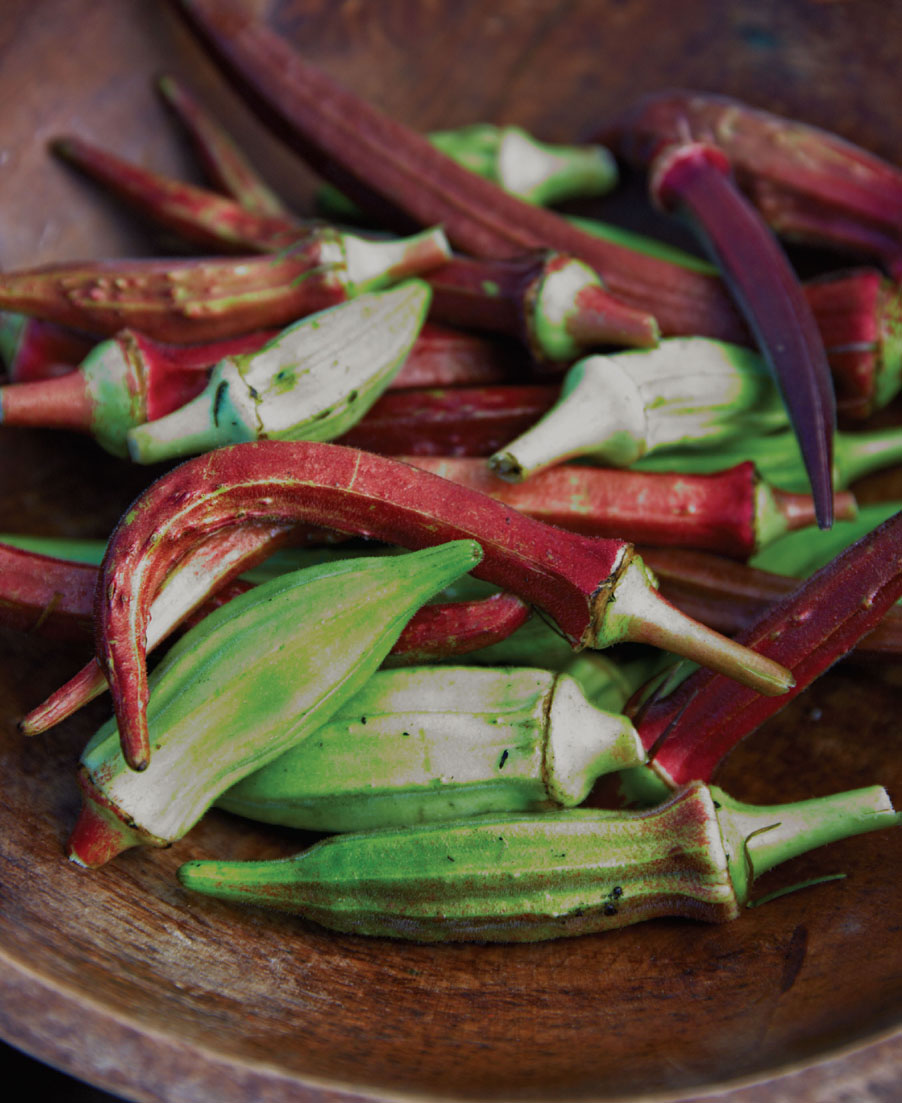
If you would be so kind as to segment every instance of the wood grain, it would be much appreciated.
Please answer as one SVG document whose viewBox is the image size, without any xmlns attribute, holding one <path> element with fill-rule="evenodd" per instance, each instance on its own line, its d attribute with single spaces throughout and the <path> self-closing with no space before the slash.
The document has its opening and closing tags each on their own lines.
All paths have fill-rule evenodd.
<svg viewBox="0 0 902 1103">
<path fill-rule="evenodd" d="M 168 851 L 130 852 L 92 874 L 66 863 L 62 849 L 80 803 L 72 771 L 82 744 L 107 711 L 102 700 L 51 733 L 26 742 L 15 721 L 83 663 L 84 653 L 7 632 L 0 635 L 0 1036 L 42 1059 L 127 1098 L 158 1101 L 345 1100 L 413 1094 L 445 1099 L 690 1100 L 705 1096 L 735 1103 L 892 1099 L 902 1056 L 902 895 L 899 832 L 870 836 L 809 856 L 763 881 L 761 891 L 840 869 L 848 878 L 776 900 L 724 928 L 663 921 L 607 935 L 533 946 L 410 946 L 334 935 L 293 919 L 237 909 L 185 894 L 173 876 L 180 862 L 200 856 L 246 857 L 288 853 L 307 840 L 215 813 Z M 549 140 L 577 140 L 642 92 L 675 84 L 717 90 L 830 127 L 889 158 L 902 146 L 897 90 L 902 54 L 902 8 L 876 0 L 653 3 L 649 0 L 500 0 L 281 1 L 254 6 L 316 62 L 405 121 L 425 130 L 485 119 L 522 124 Z M 187 145 L 151 88 L 154 76 L 168 70 L 188 79 L 253 154 L 269 179 L 302 213 L 309 210 L 314 178 L 269 137 L 223 85 L 169 7 L 152 0 L 8 0 L 0 12 L 0 263 L 6 268 L 93 256 L 143 255 L 172 248 L 50 157 L 45 142 L 73 132 L 154 168 L 200 179 Z M 765 803 L 880 781 L 902 803 L 899 664 L 885 661 L 841 664 L 734 754 L 719 780 L 738 797 Z M 149 477 L 68 434 L 0 430 L 0 530 L 103 537 Z M 683 230 L 649 209 L 635 180 L 591 210 L 685 243 Z M 863 494 L 902 497 L 902 478 L 897 471 L 863 486 Z"/>
</svg>

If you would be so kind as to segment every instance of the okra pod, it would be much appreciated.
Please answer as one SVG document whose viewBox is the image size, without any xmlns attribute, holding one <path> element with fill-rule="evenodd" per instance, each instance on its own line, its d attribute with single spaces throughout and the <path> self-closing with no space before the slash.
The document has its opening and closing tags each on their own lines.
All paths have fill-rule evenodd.
<svg viewBox="0 0 902 1103">
<path fill-rule="evenodd" d="M 481 551 L 473 541 L 457 541 L 405 555 L 352 560 L 311 568 L 274 579 L 235 598 L 190 630 L 169 652 L 154 673 L 148 717 L 155 755 L 142 772 L 131 769 L 123 758 L 114 720 L 100 728 L 82 754 L 80 776 L 85 805 L 70 841 L 70 857 L 81 865 L 98 866 L 132 845 L 166 845 L 185 834 L 221 792 L 315 730 L 363 686 L 381 662 L 410 616 L 439 589 L 478 563 Z"/>
<path fill-rule="evenodd" d="M 572 677 L 535 668 L 409 667 L 378 672 L 311 737 L 231 787 L 217 801 L 218 806 L 252 819 L 322 832 L 351 831 L 428 823 L 486 812 L 545 810 L 581 804 L 599 776 L 644 762 L 644 751 L 627 717 L 593 708 Z"/>
<path fill-rule="evenodd" d="M 675 338 L 663 341 L 656 349 L 589 356 L 577 362 L 566 372 L 558 401 L 533 427 L 493 455 L 489 465 L 496 474 L 512 481 L 523 479 L 561 460 L 585 457 L 610 466 L 629 466 L 650 452 L 679 443 L 707 449 L 726 439 L 751 432 L 765 432 L 787 426 L 786 414 L 772 379 L 760 358 L 749 349 L 703 338 Z"/>
<path fill-rule="evenodd" d="M 526 942 L 605 931 L 664 915 L 719 923 L 737 918 L 748 901 L 753 880 L 780 863 L 832 841 L 897 825 L 900 819 L 882 786 L 770 807 L 741 804 L 721 790 L 696 782 L 679 791 L 665 804 L 647 813 L 575 809 L 529 815 L 493 814 L 430 825 L 331 836 L 291 858 L 260 862 L 194 861 L 181 865 L 178 875 L 184 887 L 228 900 L 293 912 L 332 929 L 364 935 L 428 942 L 473 941 Z"/>
<path fill-rule="evenodd" d="M 138 463 L 152 463 L 201 452 L 227 444 L 256 439 L 329 440 L 347 431 L 361 418 L 399 372 L 425 319 L 431 296 L 428 284 L 410 279 L 388 290 L 369 293 L 306 317 L 283 330 L 258 351 L 225 357 L 216 364 L 201 394 L 165 417 L 131 427 L 126 435 L 129 456 Z"/>
</svg>

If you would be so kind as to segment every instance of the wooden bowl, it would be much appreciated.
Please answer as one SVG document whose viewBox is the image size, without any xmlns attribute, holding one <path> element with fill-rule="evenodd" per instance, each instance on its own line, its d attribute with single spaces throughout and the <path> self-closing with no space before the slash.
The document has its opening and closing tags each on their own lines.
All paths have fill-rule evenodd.
<svg viewBox="0 0 902 1103">
<path fill-rule="evenodd" d="M 300 921 L 188 896 L 174 879 L 177 866 L 190 857 L 285 853 L 298 840 L 214 813 L 169 851 L 131 851 L 101 870 L 87 873 L 64 860 L 64 844 L 80 804 L 73 770 L 82 744 L 107 711 L 102 700 L 46 736 L 24 740 L 15 721 L 80 666 L 88 651 L 6 631 L 0 637 L 0 765 L 0 1034 L 13 1045 L 105 1089 L 138 1100 L 268 1101 L 399 1097 L 651 1101 L 711 1098 L 737 1103 L 896 1099 L 902 1048 L 902 884 L 898 875 L 902 833 L 884 832 L 819 851 L 762 883 L 761 891 L 839 870 L 848 878 L 782 897 L 724 927 L 662 920 L 603 936 L 524 946 L 420 946 L 336 935 Z M 520 123 L 549 140 L 577 139 L 642 92 L 675 85 L 720 91 L 828 127 L 891 159 L 902 146 L 897 80 L 902 64 L 902 11 L 879 0 L 751 2 L 622 0 L 338 3 L 286 0 L 252 6 L 320 65 L 409 124 L 425 130 L 483 120 Z M 143 0 L 5 0 L 0 17 L 3 201 L 0 218 L 0 261 L 8 269 L 58 260 L 164 251 L 152 232 L 49 156 L 45 143 L 59 134 L 77 133 L 142 164 L 200 180 L 188 147 L 151 86 L 165 70 L 187 77 L 299 211 L 309 210 L 314 178 L 267 135 L 221 82 L 169 5 Z M 851 660 L 837 667 L 732 755 L 718 781 L 741 798 L 773 803 L 879 781 L 902 801 L 898 663 Z M 72 435 L 0 429 L 0 530 L 102 538 L 149 477 Z M 594 205 L 597 213 L 686 242 L 681 230 L 650 211 L 639 190 Z M 894 473 L 861 484 L 861 499 L 902 495 L 902 480 Z"/>
</svg>

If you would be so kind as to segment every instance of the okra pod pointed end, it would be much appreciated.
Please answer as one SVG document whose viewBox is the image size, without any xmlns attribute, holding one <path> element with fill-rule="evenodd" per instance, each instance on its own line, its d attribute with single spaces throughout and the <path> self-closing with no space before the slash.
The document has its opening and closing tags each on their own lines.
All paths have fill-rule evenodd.
<svg viewBox="0 0 902 1103">
<path fill-rule="evenodd" d="M 68 841 L 68 857 L 74 863 L 86 868 L 98 868 L 133 846 L 146 844 L 150 841 L 143 832 L 125 823 L 115 810 L 94 788 L 88 779 L 81 774 L 79 780 L 83 790 L 83 808 Z"/>
<path fill-rule="evenodd" d="M 687 658 L 725 675 L 765 696 L 778 696 L 791 690 L 795 683 L 792 673 L 780 664 L 699 623 L 673 606 L 658 593 L 642 560 L 635 555 L 618 580 L 601 616 L 600 628 L 590 646 L 602 647 L 618 641 L 642 642 Z"/>
</svg>

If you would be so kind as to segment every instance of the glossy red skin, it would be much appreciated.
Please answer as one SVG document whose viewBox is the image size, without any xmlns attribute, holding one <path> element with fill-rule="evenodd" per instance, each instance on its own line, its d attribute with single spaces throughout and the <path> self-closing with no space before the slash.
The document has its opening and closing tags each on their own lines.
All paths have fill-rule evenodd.
<svg viewBox="0 0 902 1103">
<path fill-rule="evenodd" d="M 756 548 L 756 491 L 758 480 L 753 463 L 748 462 L 712 475 L 642 472 L 568 464 L 549 468 L 520 483 L 510 483 L 493 475 L 484 462 L 476 459 L 421 456 L 408 461 L 462 485 L 484 492 L 534 518 L 589 536 L 609 537 L 617 533 L 637 544 L 677 546 L 713 551 L 739 559 L 747 559 Z"/>
<path fill-rule="evenodd" d="M 902 594 L 902 513 L 897 514 L 847 550 L 774 605 L 737 637 L 738 641 L 790 668 L 797 684 L 782 697 L 764 697 L 703 669 L 693 674 L 668 697 L 649 703 L 633 721 L 658 773 L 675 788 L 695 779 L 708 781 L 729 751 L 855 646 L 860 638 L 873 629 Z"/>
<path fill-rule="evenodd" d="M 489 456 L 528 429 L 550 408 L 559 395 L 559 387 L 552 384 L 522 384 L 514 385 L 393 390 L 383 395 L 354 427 L 340 438 L 339 443 L 386 455 L 429 456 Z"/>
<path fill-rule="evenodd" d="M 95 612 L 97 657 L 110 685 L 126 757 L 135 764 L 147 759 L 145 635 L 150 604 L 173 566 L 215 533 L 221 539 L 231 529 L 311 523 L 413 549 L 467 537 L 479 541 L 484 557 L 473 573 L 545 610 L 574 645 L 586 641 L 599 626 L 607 596 L 632 552 L 631 545 L 619 539 L 590 539 L 541 524 L 492 499 L 395 460 L 332 444 L 263 441 L 224 448 L 191 460 L 163 476 L 136 500 L 112 534 L 102 569 Z"/>
</svg>

